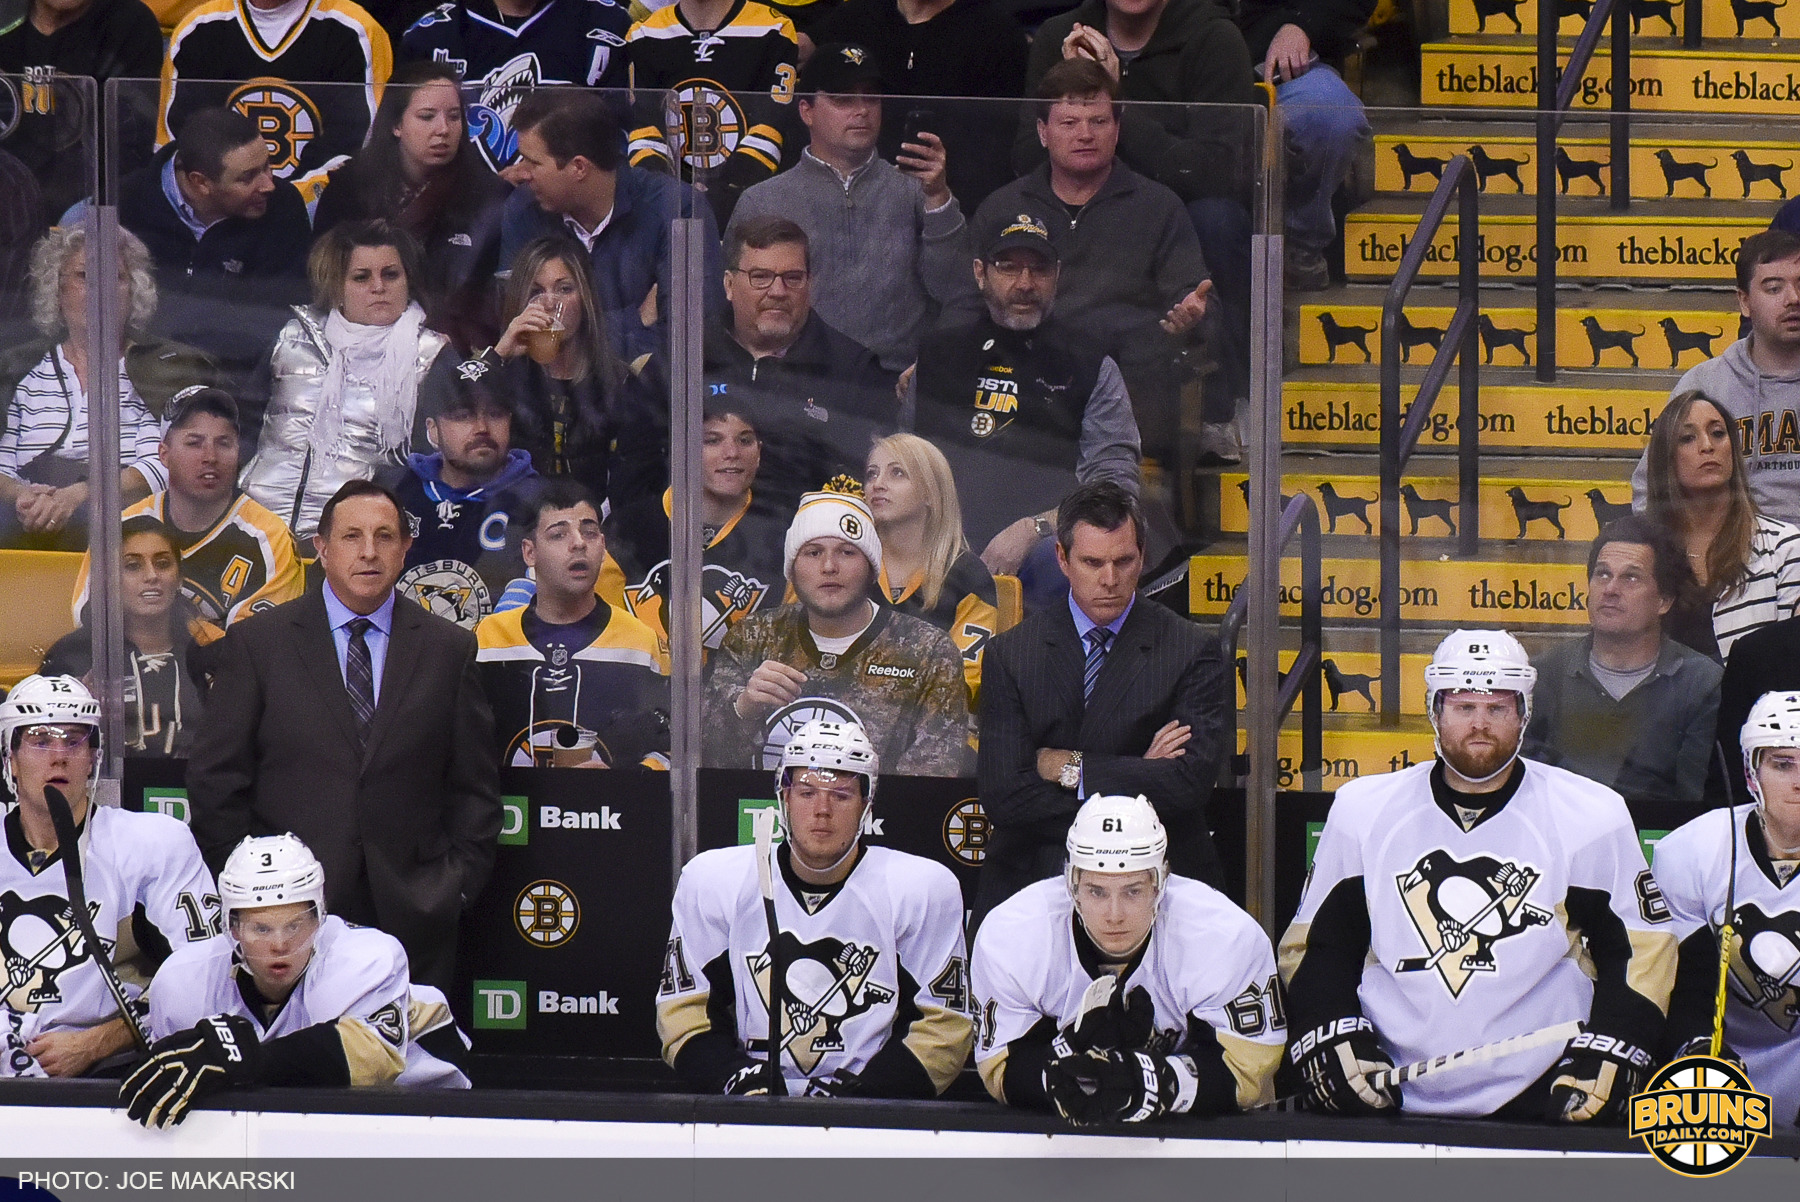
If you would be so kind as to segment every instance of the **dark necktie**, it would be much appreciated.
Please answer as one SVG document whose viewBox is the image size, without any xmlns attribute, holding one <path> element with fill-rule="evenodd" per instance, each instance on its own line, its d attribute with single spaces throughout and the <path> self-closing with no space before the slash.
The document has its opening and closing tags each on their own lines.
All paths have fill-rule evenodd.
<svg viewBox="0 0 1800 1202">
<path fill-rule="evenodd" d="M 1105 658 L 1113 633 L 1104 627 L 1095 627 L 1086 634 L 1087 650 L 1084 673 L 1084 701 L 1090 698 Z"/>
<path fill-rule="evenodd" d="M 346 663 L 346 685 L 354 716 L 359 743 L 366 744 L 375 709 L 375 697 L 371 653 L 365 636 L 374 623 L 366 618 L 355 618 L 349 624 L 350 635 Z"/>
</svg>

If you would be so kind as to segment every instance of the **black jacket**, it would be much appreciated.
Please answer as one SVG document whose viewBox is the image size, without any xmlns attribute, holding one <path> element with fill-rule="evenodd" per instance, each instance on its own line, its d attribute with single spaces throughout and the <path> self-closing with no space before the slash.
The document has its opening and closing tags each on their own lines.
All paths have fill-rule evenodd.
<svg viewBox="0 0 1800 1202">
<path fill-rule="evenodd" d="M 1374 0 L 1241 0 L 1238 19 L 1254 63 L 1260 65 L 1276 32 L 1284 25 L 1293 24 L 1305 32 L 1322 61 L 1338 66 L 1354 46 L 1357 35 L 1367 23 L 1375 7 Z"/>
<path fill-rule="evenodd" d="M 1741 729 L 1756 701 L 1765 693 L 1800 690 L 1800 618 L 1789 618 L 1751 631 L 1734 641 L 1721 679 L 1716 738 L 1718 748 L 1708 779 L 1708 800 L 1714 804 L 1749 802 L 1740 741 Z M 1722 754 L 1725 767 L 1731 774 L 1728 795 L 1717 756 Z"/>
</svg>

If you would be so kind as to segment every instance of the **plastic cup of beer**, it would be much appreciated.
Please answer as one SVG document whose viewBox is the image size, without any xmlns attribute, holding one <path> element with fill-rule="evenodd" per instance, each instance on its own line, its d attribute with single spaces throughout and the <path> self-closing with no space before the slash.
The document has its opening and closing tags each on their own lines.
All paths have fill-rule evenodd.
<svg viewBox="0 0 1800 1202">
<path fill-rule="evenodd" d="M 534 362 L 546 366 L 554 362 L 559 355 L 567 336 L 567 331 L 562 320 L 562 307 L 560 301 L 552 311 L 551 324 L 547 329 L 524 331 L 523 336 L 527 353 Z"/>
<path fill-rule="evenodd" d="M 561 768 L 579 767 L 593 760 L 597 743 L 596 732 L 574 727 L 563 727 L 557 731 L 552 756 L 554 766 Z"/>
</svg>

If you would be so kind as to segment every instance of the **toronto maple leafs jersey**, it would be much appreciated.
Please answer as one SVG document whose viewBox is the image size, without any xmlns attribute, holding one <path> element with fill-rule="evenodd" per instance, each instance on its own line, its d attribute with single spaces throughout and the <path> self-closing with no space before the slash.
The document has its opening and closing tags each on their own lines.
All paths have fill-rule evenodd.
<svg viewBox="0 0 1800 1202">
<path fill-rule="evenodd" d="M 1689 822 L 1658 842 L 1654 870 L 1672 918 L 1673 933 L 1681 942 L 1680 962 L 1664 1048 L 1668 1055 L 1690 1039 L 1712 1033 L 1719 961 L 1718 928 L 1725 912 L 1735 840 L 1736 872 L 1725 1043 L 1743 1059 L 1754 1088 L 1772 1097 L 1774 1121 L 1792 1126 L 1800 1119 L 1800 960 L 1800 878 L 1791 863 L 1772 862 L 1754 806 L 1744 805 L 1733 811 L 1715 810 Z"/>
<path fill-rule="evenodd" d="M 1353 781 L 1339 789 L 1323 830 L 1299 910 L 1280 943 L 1280 965 L 1288 990 L 1290 1028 L 1296 1039 L 1335 1019 L 1360 1014 L 1372 1023 L 1381 1046 L 1398 1066 L 1574 1020 L 1640 1047 L 1655 1045 L 1674 980 L 1676 939 L 1628 812 L 1618 793 L 1561 769 L 1524 759 L 1502 791 L 1480 796 L 1450 793 L 1436 760 L 1397 772 Z M 1422 1077 L 1402 1087 L 1403 1109 L 1434 1115 L 1486 1116 L 1513 1099 L 1557 1061 L 1563 1048 L 1549 1045 L 1504 1056 L 1475 1070 Z"/>
<path fill-rule="evenodd" d="M 540 84 L 564 84 L 607 89 L 626 86 L 625 35 L 632 22 L 626 7 L 612 0 L 548 0 L 522 20 L 504 17 L 492 0 L 472 0 L 465 4 L 443 3 L 424 15 L 402 34 L 400 57 L 403 61 L 427 59 L 452 65 L 464 76 L 466 113 L 471 140 L 493 171 L 502 170 L 516 158 L 517 138 L 510 121 L 521 99 Z"/>
<path fill-rule="evenodd" d="M 90 805 L 79 839 L 84 886 L 95 928 L 130 997 L 140 997 L 152 966 L 186 944 L 207 940 L 219 930 L 220 908 L 214 883 L 185 824 L 164 815 Z M 17 806 L 5 816 L 6 853 L 0 856 L 0 959 L 4 960 L 5 979 L 0 1011 L 8 1060 L 0 1075 L 33 1075 L 28 1055 L 20 1059 L 23 1045 L 42 1032 L 91 1028 L 117 1017 L 117 1005 L 75 920 L 68 898 L 62 852 L 42 857 L 27 842 Z"/>
<path fill-rule="evenodd" d="M 805 884 L 792 874 L 785 845 L 775 851 L 781 877 L 776 886 L 777 958 L 785 984 L 781 1068 L 790 1095 L 805 1094 L 811 1081 L 842 1071 L 860 1075 L 863 1094 L 879 1097 L 930 1097 L 942 1093 L 961 1070 L 971 1045 L 962 896 L 953 874 L 943 865 L 891 849 L 865 846 L 846 880 L 825 888 Z M 657 999 L 657 1023 L 665 1060 L 693 1085 L 717 1093 L 735 1070 L 754 1061 L 768 1061 L 770 941 L 754 846 L 704 851 L 683 868 L 673 902 L 673 922 Z"/>
<path fill-rule="evenodd" d="M 289 996 L 272 1015 L 258 1002 L 254 984 L 236 959 L 236 941 L 227 933 L 177 950 L 158 973 L 149 992 L 149 1035 L 152 1041 L 186 1030 L 213 1015 L 234 1014 L 252 1020 L 263 1044 L 328 1024 L 342 1049 L 352 1086 L 388 1084 L 467 1089 L 470 1083 L 458 1067 L 421 1047 L 421 1039 L 454 1056 L 445 1043 L 462 1043 L 442 992 L 409 982 L 406 953 L 397 939 L 377 929 L 350 925 L 330 914 L 318 928 L 312 957 Z"/>
<path fill-rule="evenodd" d="M 1267 936 L 1251 917 L 1208 884 L 1170 875 L 1160 899 L 1157 920 L 1146 943 L 1120 973 L 1120 989 L 1127 994 L 1141 985 L 1154 1002 L 1154 1030 L 1144 1050 L 1193 1057 L 1204 1094 L 1246 1107 L 1273 1099 L 1272 1081 L 1287 1035 L 1273 950 Z M 1037 1079 L 1057 1033 L 1077 1020 L 1084 993 L 1107 968 L 1076 917 L 1066 883 L 1061 877 L 1037 882 L 1009 898 L 986 917 L 977 934 L 971 963 L 972 993 L 977 1032 L 975 1062 L 991 1095 L 1008 1102 L 1007 1082 L 1041 1096 Z"/>
</svg>

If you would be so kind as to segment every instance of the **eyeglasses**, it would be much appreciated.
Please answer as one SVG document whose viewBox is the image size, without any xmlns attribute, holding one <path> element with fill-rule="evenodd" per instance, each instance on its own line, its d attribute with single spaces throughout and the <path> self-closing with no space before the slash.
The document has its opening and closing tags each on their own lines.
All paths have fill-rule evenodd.
<svg viewBox="0 0 1800 1202">
<path fill-rule="evenodd" d="M 797 290 L 806 285 L 810 274 L 808 270 L 793 270 L 779 273 L 766 269 L 731 269 L 733 273 L 744 276 L 752 289 L 759 291 L 767 291 L 778 277 L 788 290 Z"/>
<path fill-rule="evenodd" d="M 1054 278 L 1058 273 L 1058 265 L 1053 262 L 1037 262 L 1014 260 L 989 260 L 989 269 L 1003 280 L 1016 280 L 1028 274 L 1043 279 Z"/>
<path fill-rule="evenodd" d="M 85 726 L 41 726 L 30 728 L 24 732 L 21 739 L 21 747 L 37 753 L 76 752 L 91 745 L 93 729 Z"/>
</svg>

